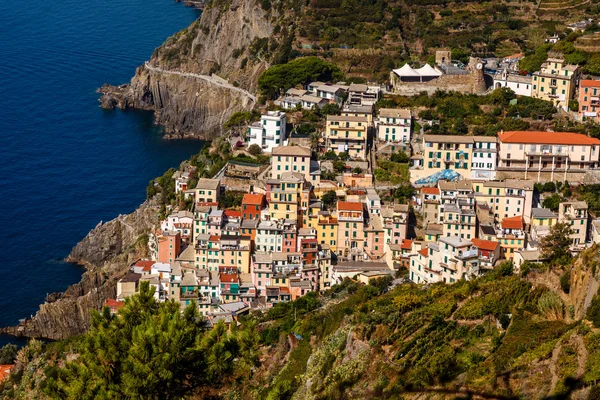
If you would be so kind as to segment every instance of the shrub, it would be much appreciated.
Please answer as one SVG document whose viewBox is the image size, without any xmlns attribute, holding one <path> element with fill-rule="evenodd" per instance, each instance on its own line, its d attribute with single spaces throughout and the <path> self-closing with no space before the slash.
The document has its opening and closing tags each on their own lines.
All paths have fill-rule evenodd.
<svg viewBox="0 0 600 400">
<path fill-rule="evenodd" d="M 251 144 L 253 145 L 249 146 L 248 151 L 251 155 L 256 156 L 262 153 L 262 151 L 261 147 L 257 144 Z"/>
<path fill-rule="evenodd" d="M 548 291 L 542 294 L 538 300 L 538 308 L 540 312 L 546 316 L 546 318 L 551 319 L 558 320 L 563 318 L 564 314 L 564 305 L 559 295 L 552 291 Z"/>
<path fill-rule="evenodd" d="M 569 294 L 570 292 L 571 272 L 572 271 L 568 270 L 560 277 L 560 284 L 562 289 L 564 293 Z"/>
</svg>

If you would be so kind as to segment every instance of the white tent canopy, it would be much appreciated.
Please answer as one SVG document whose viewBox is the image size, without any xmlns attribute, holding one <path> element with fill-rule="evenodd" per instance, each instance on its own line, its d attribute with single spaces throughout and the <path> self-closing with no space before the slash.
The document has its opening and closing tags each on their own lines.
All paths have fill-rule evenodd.
<svg viewBox="0 0 600 400">
<path fill-rule="evenodd" d="M 399 69 L 392 70 L 397 76 L 402 77 L 417 77 L 422 76 L 416 71 L 407 63 Z"/>
<path fill-rule="evenodd" d="M 428 64 L 425 64 L 424 66 L 415 70 L 414 71 L 418 73 L 420 76 L 427 77 L 438 77 L 442 75 L 442 72 L 435 69 Z"/>
</svg>

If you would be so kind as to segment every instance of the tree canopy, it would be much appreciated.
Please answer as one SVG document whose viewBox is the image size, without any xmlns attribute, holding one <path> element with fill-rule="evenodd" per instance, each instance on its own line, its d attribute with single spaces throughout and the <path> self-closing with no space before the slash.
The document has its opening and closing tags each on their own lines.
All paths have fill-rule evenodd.
<svg viewBox="0 0 600 400">
<path fill-rule="evenodd" d="M 281 64 L 275 65 L 266 70 L 258 79 L 258 85 L 261 93 L 269 98 L 275 98 L 281 93 L 292 87 L 300 84 L 304 85 L 314 81 L 338 81 L 343 79 L 344 75 L 338 67 L 323 60 L 317 57 L 303 57 L 291 61 L 285 64 Z"/>
<path fill-rule="evenodd" d="M 186 394 L 203 385 L 219 385 L 234 369 L 258 362 L 255 351 L 259 338 L 253 329 L 239 331 L 234 328 L 230 333 L 223 322 L 205 334 L 202 328 L 203 321 L 194 302 L 181 313 L 179 302 L 158 303 L 154 298 L 154 289 L 142 281 L 139 294 L 126 299 L 124 306 L 117 315 L 111 315 L 107 307 L 102 314 L 95 312 L 92 317 L 92 328 L 83 337 L 77 349 L 77 357 L 58 370 L 55 378 L 49 378 L 45 390 L 51 397 L 71 399 L 172 398 L 181 398 Z"/>
<path fill-rule="evenodd" d="M 566 223 L 557 223 L 551 227 L 549 234 L 542 238 L 540 244 L 542 252 L 542 256 L 552 261 L 559 261 L 570 255 L 569 250 L 571 243 L 570 235 L 572 232 L 570 225 Z"/>
</svg>

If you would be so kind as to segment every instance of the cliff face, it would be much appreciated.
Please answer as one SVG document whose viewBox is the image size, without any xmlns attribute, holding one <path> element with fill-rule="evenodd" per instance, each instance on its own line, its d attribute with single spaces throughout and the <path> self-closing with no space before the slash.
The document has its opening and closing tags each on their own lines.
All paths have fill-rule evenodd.
<svg viewBox="0 0 600 400">
<path fill-rule="evenodd" d="M 80 282 L 69 287 L 65 292 L 51 296 L 54 301 L 42 304 L 34 317 L 18 326 L 3 329 L 4 332 L 19 336 L 42 337 L 53 339 L 62 339 L 85 332 L 89 326 L 91 310 L 100 310 L 107 299 L 116 297 L 116 283 L 128 270 L 128 266 L 136 259 L 147 254 L 147 243 L 143 238 L 158 225 L 158 207 L 156 201 L 147 201 L 131 214 L 120 216 L 104 224 L 98 224 L 81 242 L 76 245 L 67 260 L 84 265 L 88 270 L 84 273 Z"/>
<path fill-rule="evenodd" d="M 249 48 L 257 39 L 270 37 L 273 29 L 267 14 L 254 0 L 234 0 L 228 4 L 213 2 L 207 6 L 201 17 L 189 27 L 170 38 L 155 51 L 148 64 L 138 68 L 130 84 L 117 87 L 106 85 L 101 88 L 101 103 L 104 108 L 137 108 L 155 111 L 156 122 L 164 126 L 168 137 L 197 137 L 208 138 L 216 136 L 221 132 L 223 124 L 233 112 L 251 109 L 257 100 L 250 92 L 255 91 L 258 77 L 268 66 L 257 57 L 251 57 Z"/>
</svg>

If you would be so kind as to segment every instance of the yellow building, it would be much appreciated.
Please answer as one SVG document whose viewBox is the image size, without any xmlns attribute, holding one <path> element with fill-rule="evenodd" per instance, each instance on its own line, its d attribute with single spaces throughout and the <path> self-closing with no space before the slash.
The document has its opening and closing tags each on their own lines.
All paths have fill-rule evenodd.
<svg viewBox="0 0 600 400">
<path fill-rule="evenodd" d="M 251 238 L 248 236 L 231 236 L 225 235 L 219 236 L 207 235 L 200 235 L 195 246 L 195 260 L 194 264 L 197 269 L 204 269 L 210 271 L 219 271 L 219 267 L 225 266 L 230 267 L 236 267 L 239 273 L 250 273 L 250 260 Z"/>
<path fill-rule="evenodd" d="M 367 139 L 368 133 L 369 119 L 364 117 L 328 115 L 327 118 L 325 135 L 327 150 L 333 151 L 337 154 L 346 153 L 353 159 L 360 159 L 364 160 L 366 157 Z"/>
<path fill-rule="evenodd" d="M 299 215 L 303 194 L 305 183 L 304 177 L 301 173 L 289 172 L 282 174 L 278 184 L 271 188 L 269 206 L 269 211 L 271 220 L 276 220 L 283 219 L 300 221 L 302 224 L 302 214 Z M 304 205 L 307 209 L 308 204 Z"/>
<path fill-rule="evenodd" d="M 522 215 L 514 217 L 504 218 L 501 223 L 501 229 L 498 230 L 496 240 L 500 243 L 501 253 L 507 260 L 512 260 L 516 251 L 524 249 L 526 244 L 525 240 L 524 223 Z"/>
<path fill-rule="evenodd" d="M 488 204 L 496 219 L 501 220 L 508 217 L 523 216 L 526 223 L 528 222 L 532 209 L 534 182 L 530 180 L 510 179 L 499 181 L 473 182 L 473 188 L 475 199 L 478 204 L 486 203 Z"/>
<path fill-rule="evenodd" d="M 471 174 L 471 168 L 472 150 L 474 141 L 473 137 L 469 136 L 433 135 L 423 135 L 423 169 L 419 170 L 411 170 L 411 181 L 419 179 L 447 169 L 453 170 L 461 175 L 466 179 L 469 179 Z"/>
<path fill-rule="evenodd" d="M 575 83 L 578 76 L 579 66 L 566 64 L 564 59 L 560 55 L 555 57 L 550 57 L 541 65 L 541 70 L 533 73 L 533 78 L 532 97 L 550 101 L 556 106 L 568 111 L 568 104 L 574 93 L 576 88 Z"/>
<path fill-rule="evenodd" d="M 322 245 L 328 245 L 331 251 L 336 252 L 337 248 L 338 230 L 338 219 L 330 214 L 323 211 L 318 217 L 318 222 L 316 227 L 317 234 L 317 238 L 318 242 Z"/>
</svg>

